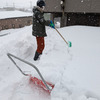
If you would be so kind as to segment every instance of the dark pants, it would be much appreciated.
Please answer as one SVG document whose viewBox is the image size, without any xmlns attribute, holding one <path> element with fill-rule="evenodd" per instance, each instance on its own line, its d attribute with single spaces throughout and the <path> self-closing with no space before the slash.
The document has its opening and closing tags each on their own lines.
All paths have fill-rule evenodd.
<svg viewBox="0 0 100 100">
<path fill-rule="evenodd" d="M 45 44 L 44 43 L 44 37 L 36 37 L 37 43 L 37 50 L 36 51 L 41 54 L 42 54 Z"/>
</svg>

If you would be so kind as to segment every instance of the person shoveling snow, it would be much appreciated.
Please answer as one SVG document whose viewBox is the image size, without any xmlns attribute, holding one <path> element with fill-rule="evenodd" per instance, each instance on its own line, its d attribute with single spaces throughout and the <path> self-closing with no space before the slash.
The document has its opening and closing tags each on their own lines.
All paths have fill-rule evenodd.
<svg viewBox="0 0 100 100">
<path fill-rule="evenodd" d="M 36 37 L 37 45 L 37 49 L 35 53 L 34 59 L 35 61 L 38 60 L 39 57 L 42 53 L 44 49 L 45 44 L 44 41 L 44 37 L 47 36 L 45 29 L 45 25 L 49 26 L 53 28 L 55 27 L 51 20 L 45 20 L 43 14 L 44 16 L 44 10 L 45 2 L 42 0 L 38 0 L 37 3 L 37 7 L 36 5 L 33 9 L 33 14 L 34 12 L 33 17 L 33 25 L 32 29 L 33 29 L 32 35 Z"/>
</svg>

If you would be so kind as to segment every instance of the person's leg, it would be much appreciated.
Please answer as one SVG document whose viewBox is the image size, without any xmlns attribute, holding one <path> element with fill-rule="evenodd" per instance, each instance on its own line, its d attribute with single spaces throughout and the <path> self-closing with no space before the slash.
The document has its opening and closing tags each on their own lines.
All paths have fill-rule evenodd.
<svg viewBox="0 0 100 100">
<path fill-rule="evenodd" d="M 44 42 L 44 37 L 36 37 L 37 43 L 37 50 L 36 51 L 41 54 L 42 54 L 42 53 L 44 49 L 44 45 L 45 47 Z"/>
<path fill-rule="evenodd" d="M 37 48 L 34 58 L 34 60 L 37 60 L 42 53 L 44 49 L 44 37 L 36 37 L 37 43 Z"/>
</svg>

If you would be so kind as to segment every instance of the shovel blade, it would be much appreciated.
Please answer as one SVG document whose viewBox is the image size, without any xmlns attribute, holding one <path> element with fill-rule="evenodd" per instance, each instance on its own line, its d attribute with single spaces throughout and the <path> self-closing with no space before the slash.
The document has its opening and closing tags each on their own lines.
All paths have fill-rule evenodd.
<svg viewBox="0 0 100 100">
<path fill-rule="evenodd" d="M 51 93 L 51 91 L 46 88 L 46 87 L 42 80 L 38 79 L 39 78 L 33 77 L 31 75 L 30 80 L 31 81 L 36 85 L 42 88 L 48 92 Z M 54 84 L 47 82 L 46 81 L 47 85 L 51 88 L 51 90 L 54 88 Z"/>
<path fill-rule="evenodd" d="M 68 47 L 72 47 L 72 44 L 69 40 L 68 43 Z"/>
</svg>

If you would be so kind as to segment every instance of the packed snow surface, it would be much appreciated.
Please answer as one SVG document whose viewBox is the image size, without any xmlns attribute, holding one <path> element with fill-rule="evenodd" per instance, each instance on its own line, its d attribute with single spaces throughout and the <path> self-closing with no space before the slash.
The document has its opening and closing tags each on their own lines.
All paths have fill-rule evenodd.
<svg viewBox="0 0 100 100">
<path fill-rule="evenodd" d="M 32 16 L 32 13 L 26 12 L 24 12 L 16 10 L 17 11 L 0 11 L 0 19 L 10 18 L 19 17 Z"/>
<path fill-rule="evenodd" d="M 0 34 L 1 35 L 8 33 L 10 33 L 9 34 L 2 36 L 0 36 L 0 100 L 99 100 L 100 98 L 100 29 L 99 27 L 77 26 L 73 26 L 61 28 L 58 28 L 58 30 L 63 36 L 67 41 L 71 41 L 72 42 L 72 46 L 70 49 L 67 45 L 55 30 L 50 28 L 51 27 L 46 27 L 47 35 L 47 37 L 45 37 L 45 48 L 42 55 L 41 54 L 40 60 L 36 61 L 33 60 L 34 54 L 36 50 L 36 42 L 35 37 L 32 36 L 32 26 L 28 26 L 20 29 L 13 29 L 1 31 Z M 50 95 L 45 91 L 37 86 L 36 86 L 29 81 L 29 77 L 23 76 L 20 72 L 7 56 L 7 53 L 11 53 L 16 56 L 21 58 L 35 65 L 39 69 L 45 80 L 54 84 L 55 84 L 55 86 Z M 34 78 L 34 76 L 40 78 L 38 74 L 32 67 L 21 62 L 15 59 L 14 59 L 18 65 L 22 70 L 32 74 Z"/>
<path fill-rule="evenodd" d="M 21 0 L 0 0 L 0 8 L 6 7 L 10 7 L 21 8 L 30 8 L 32 5 L 32 7 L 36 5 L 37 0 L 23 0 L 25 1 Z"/>
</svg>

